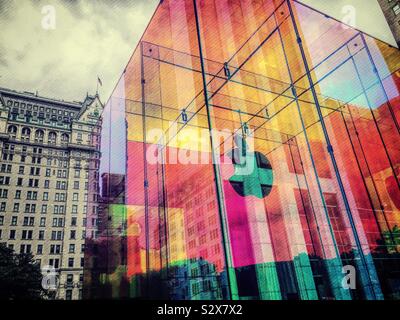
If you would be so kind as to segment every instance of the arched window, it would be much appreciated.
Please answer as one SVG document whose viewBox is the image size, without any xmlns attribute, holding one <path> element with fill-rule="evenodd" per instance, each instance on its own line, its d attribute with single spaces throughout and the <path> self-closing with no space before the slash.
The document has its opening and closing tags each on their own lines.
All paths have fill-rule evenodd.
<svg viewBox="0 0 400 320">
<path fill-rule="evenodd" d="M 8 128 L 8 133 L 15 135 L 16 135 L 17 131 L 17 127 L 14 125 L 10 125 Z"/>
<path fill-rule="evenodd" d="M 52 132 L 49 133 L 48 138 L 48 142 L 52 144 L 56 144 L 57 136 L 57 134 L 56 133 L 52 131 Z"/>
<path fill-rule="evenodd" d="M 65 133 L 64 132 L 61 136 L 61 142 L 64 143 L 68 143 L 70 139 L 69 135 Z"/>
<path fill-rule="evenodd" d="M 26 127 L 25 127 L 23 128 L 22 129 L 22 137 L 21 135 L 22 140 L 30 140 L 31 131 L 30 128 Z"/>
<path fill-rule="evenodd" d="M 44 131 L 42 129 L 38 129 L 37 131 L 36 129 L 35 136 L 35 141 L 38 142 L 43 142 L 44 136 Z"/>
<path fill-rule="evenodd" d="M 25 126 L 22 130 L 22 135 L 30 135 L 31 133 L 31 132 L 30 128 L 26 127 Z"/>
</svg>

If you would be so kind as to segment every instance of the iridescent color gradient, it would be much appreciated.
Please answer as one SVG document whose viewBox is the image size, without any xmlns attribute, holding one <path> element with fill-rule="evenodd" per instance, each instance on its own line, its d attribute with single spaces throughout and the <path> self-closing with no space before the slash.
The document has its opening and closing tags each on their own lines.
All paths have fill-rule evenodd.
<svg viewBox="0 0 400 320">
<path fill-rule="evenodd" d="M 88 297 L 192 299 L 400 299 L 400 194 L 399 189 L 400 167 L 399 127 L 400 107 L 400 56 L 398 50 L 293 0 L 164 0 L 160 4 L 108 102 L 103 115 L 102 159 L 100 183 L 102 187 L 102 217 L 99 234 L 88 251 L 89 281 Z M 200 130 L 228 130 L 233 134 L 243 134 L 245 127 L 253 131 L 254 145 L 250 151 L 262 153 L 269 163 L 263 174 L 251 178 L 247 187 L 235 177 L 233 164 L 149 163 L 146 150 L 157 144 L 163 158 L 183 151 L 198 151 L 201 156 L 219 158 L 232 151 L 214 147 L 221 141 L 200 141 Z M 355 290 L 342 286 L 344 265 L 353 265 L 357 274 Z M 165 134 L 164 140 L 150 135 L 151 129 L 161 129 Z M 172 137 L 172 123 L 179 129 Z"/>
</svg>

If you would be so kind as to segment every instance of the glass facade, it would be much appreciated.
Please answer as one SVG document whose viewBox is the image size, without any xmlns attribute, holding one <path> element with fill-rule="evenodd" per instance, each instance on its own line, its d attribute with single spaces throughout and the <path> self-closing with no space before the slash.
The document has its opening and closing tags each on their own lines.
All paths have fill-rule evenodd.
<svg viewBox="0 0 400 320">
<path fill-rule="evenodd" d="M 398 50 L 293 0 L 165 0 L 160 3 L 108 102 L 102 115 L 101 166 L 98 181 L 101 191 L 97 236 L 89 239 L 86 248 L 85 296 L 90 298 L 237 299 L 299 299 L 303 300 L 400 299 L 400 163 L 399 132 L 400 104 L 400 56 Z M 352 269 L 356 277 L 354 287 L 347 276 Z"/>
</svg>

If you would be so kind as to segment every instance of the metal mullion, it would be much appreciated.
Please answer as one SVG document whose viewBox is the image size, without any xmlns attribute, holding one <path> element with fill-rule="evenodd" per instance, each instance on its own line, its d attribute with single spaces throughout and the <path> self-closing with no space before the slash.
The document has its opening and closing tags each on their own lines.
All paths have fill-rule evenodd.
<svg viewBox="0 0 400 320">
<path fill-rule="evenodd" d="M 307 132 L 307 128 L 303 118 L 300 105 L 297 99 L 295 101 L 301 124 L 310 159 L 312 166 L 312 170 L 314 174 L 317 187 L 322 204 L 325 215 L 326 220 L 335 252 L 337 258 L 340 259 L 340 252 L 339 252 L 333 228 L 327 207 L 321 183 L 319 178 L 315 160 L 313 155 L 309 138 Z M 293 81 L 292 74 L 290 70 L 290 67 L 282 35 L 279 29 L 280 40 L 283 52 L 284 52 L 285 60 L 288 74 L 292 83 Z M 314 217 L 316 224 L 318 233 L 321 240 L 321 248 L 325 257 L 326 255 L 321 234 L 320 234 L 318 221 L 316 216 L 314 213 Z M 290 6 L 289 8 L 291 17 L 293 20 L 293 13 Z M 290 0 L 288 0 L 288 5 L 290 5 Z M 303 167 L 304 176 L 306 174 Z M 297 36 L 298 33 L 294 30 Z M 296 94 L 295 89 L 293 94 Z M 312 204 L 311 194 L 310 199 Z"/>
<path fill-rule="evenodd" d="M 360 139 L 357 131 L 357 127 L 355 125 L 351 111 L 349 106 L 347 106 L 347 107 L 349 111 L 349 116 L 351 120 L 351 122 L 356 132 L 356 137 L 364 160 L 373 185 L 376 195 L 378 199 L 384 220 L 389 232 L 392 239 L 393 244 L 396 244 L 395 243 L 392 232 L 391 232 L 389 223 L 386 216 L 383 204 L 376 185 L 375 180 L 373 177 L 372 172 L 369 165 L 366 157 L 365 152 Z M 397 249 L 396 247 L 396 251 L 398 251 Z M 358 163 L 358 158 L 357 161 Z"/>
<path fill-rule="evenodd" d="M 202 72 L 203 87 L 203 91 L 209 127 L 210 145 L 212 155 L 213 167 L 215 181 L 216 193 L 220 223 L 222 240 L 224 249 L 224 253 L 226 272 L 229 286 L 227 288 L 229 293 L 230 299 L 237 299 L 238 297 L 237 285 L 232 263 L 232 257 L 229 236 L 229 228 L 226 215 L 225 201 L 223 195 L 223 187 L 221 181 L 222 180 L 217 162 L 217 156 L 214 147 L 214 138 L 212 132 L 212 123 L 211 110 L 209 100 L 203 55 L 202 43 L 200 31 L 200 24 L 197 6 L 197 1 L 193 0 L 194 13 L 195 17 L 200 60 Z"/>
<path fill-rule="evenodd" d="M 398 133 L 400 133 L 400 130 L 398 122 L 391 105 L 389 98 L 387 94 L 381 78 L 379 74 L 378 70 L 374 61 L 372 55 L 370 51 L 364 35 L 361 32 L 361 38 L 363 42 L 370 61 L 374 69 L 374 72 L 376 75 L 380 84 L 382 90 L 385 96 L 390 113 L 392 117 Z"/>
<path fill-rule="evenodd" d="M 300 33 L 297 26 L 291 3 L 291 0 L 287 0 L 288 5 L 293 26 L 296 36 L 298 40 L 298 44 L 301 54 L 308 79 L 310 84 L 310 88 L 315 102 L 317 111 L 320 121 L 322 130 L 327 144 L 328 152 L 330 156 L 331 162 L 333 166 L 339 187 L 346 210 L 349 222 L 352 229 L 357 248 L 363 265 L 367 274 L 371 292 L 374 298 L 378 298 L 377 297 L 375 290 L 371 277 L 369 267 L 366 261 L 361 243 L 358 234 L 352 214 L 350 206 L 345 190 L 343 183 L 333 151 L 330 139 L 321 110 L 317 94 L 313 86 L 313 82 L 308 64 L 306 55 L 303 46 L 301 39 Z"/>
<path fill-rule="evenodd" d="M 146 143 L 147 145 L 146 136 L 146 117 L 145 82 L 144 62 L 143 55 L 143 44 L 140 44 L 141 56 L 141 83 L 142 105 L 142 135 L 143 141 L 142 145 L 143 149 L 143 164 L 144 178 L 143 185 L 144 183 L 145 217 L 145 232 L 146 254 L 146 292 L 145 296 L 151 297 L 149 295 L 150 291 L 150 260 L 149 251 L 150 247 L 149 232 L 149 206 L 148 183 L 147 163 L 147 159 L 146 150 L 147 150 Z"/>
<path fill-rule="evenodd" d="M 357 65 L 352 56 L 351 56 L 351 60 L 354 67 L 360 84 L 363 91 L 368 104 L 368 105 L 372 118 L 380 139 L 383 145 L 383 149 L 385 150 L 386 157 L 387 157 L 394 177 L 397 183 L 397 185 L 400 191 L 400 183 L 395 172 L 393 163 L 386 146 L 385 140 L 379 126 L 374 113 L 372 109 L 371 103 L 369 97 L 368 97 L 366 89 L 362 81 L 362 77 L 361 76 Z M 351 55 L 349 48 L 348 47 L 348 51 L 350 55 Z"/>
</svg>

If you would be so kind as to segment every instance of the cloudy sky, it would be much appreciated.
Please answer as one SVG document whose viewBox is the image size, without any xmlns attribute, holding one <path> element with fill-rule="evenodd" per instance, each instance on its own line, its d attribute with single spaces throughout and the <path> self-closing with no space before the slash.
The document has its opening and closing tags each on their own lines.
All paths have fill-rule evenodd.
<svg viewBox="0 0 400 320">
<path fill-rule="evenodd" d="M 103 101 L 107 100 L 120 75 L 157 5 L 160 0 L 0 0 L 0 86 L 22 91 L 39 92 L 40 95 L 68 100 L 82 100 L 87 92 L 92 93 L 96 92 L 97 74 L 102 80 L 104 85 L 100 89 L 100 94 Z M 341 20 L 346 13 L 342 9 L 347 5 L 354 5 L 356 16 L 355 24 L 358 28 L 393 44 L 394 40 L 383 17 L 376 0 L 303 0 L 303 2 L 316 6 L 320 10 Z M 55 26 L 52 19 L 42 19 L 50 13 L 48 4 L 55 9 Z"/>
<path fill-rule="evenodd" d="M 40 95 L 69 100 L 82 100 L 88 91 L 93 94 L 96 90 L 97 74 L 103 80 L 103 86 L 100 91 L 103 102 L 115 85 L 120 75 L 157 5 L 158 0 L 19 0 L 0 0 L 0 86 L 23 91 L 39 91 Z M 46 5 L 51 5 L 55 8 L 56 24 L 55 29 L 48 29 L 52 26 L 50 20 L 44 19 L 48 13 Z M 45 23 L 43 29 L 42 19 Z"/>
</svg>

